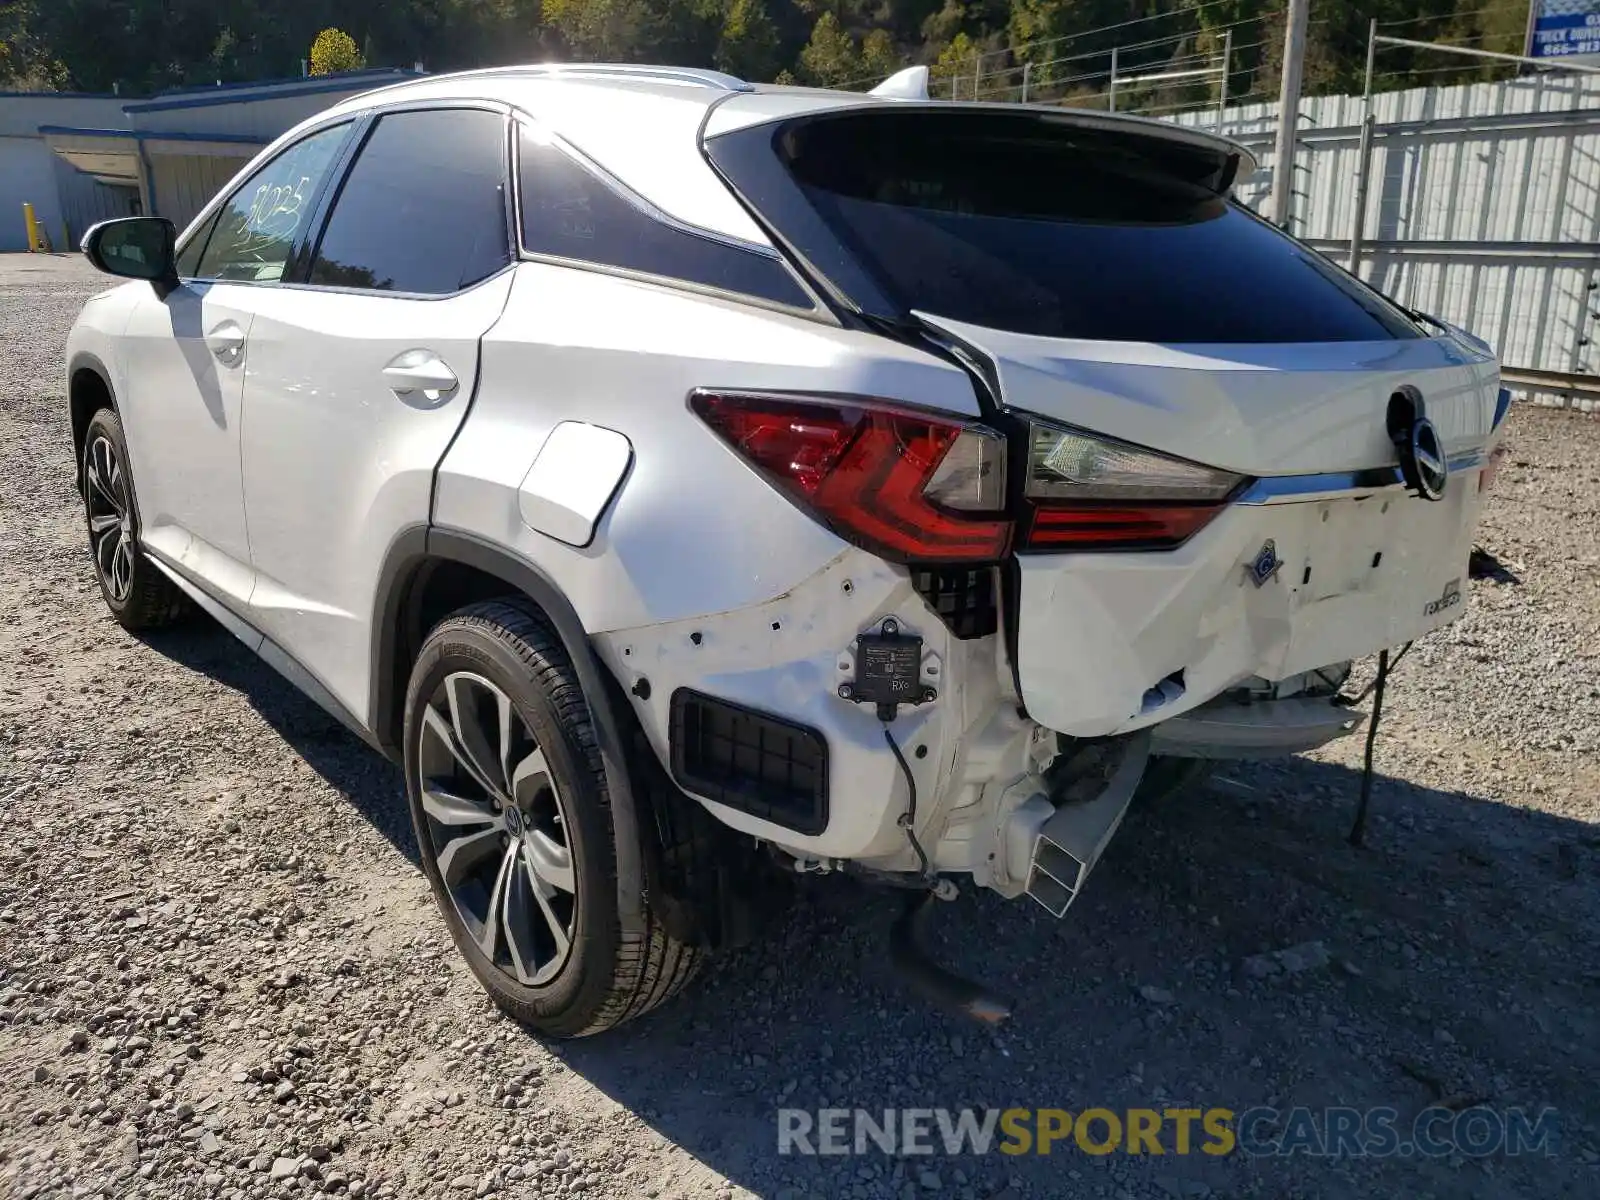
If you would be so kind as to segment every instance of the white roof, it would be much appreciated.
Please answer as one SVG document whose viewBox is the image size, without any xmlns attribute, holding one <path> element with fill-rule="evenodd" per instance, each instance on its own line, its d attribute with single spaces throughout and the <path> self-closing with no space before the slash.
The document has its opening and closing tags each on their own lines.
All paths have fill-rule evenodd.
<svg viewBox="0 0 1600 1200">
<path fill-rule="evenodd" d="M 496 68 L 419 78 L 371 91 L 339 103 L 317 118 L 425 101 L 474 99 L 502 103 L 529 116 L 571 144 L 649 202 L 679 221 L 726 236 L 765 246 L 771 241 L 711 168 L 700 149 L 701 138 L 805 113 L 857 107 L 891 105 L 949 109 L 952 103 L 822 89 L 753 85 L 720 72 L 684 68 L 602 64 L 554 64 Z M 1063 119 L 1101 127 L 1137 127 L 1144 133 L 1176 141 L 1227 148 L 1253 164 L 1249 151 L 1199 130 L 1135 117 L 1040 106 Z M 1016 104 L 961 104 L 971 108 L 1015 112 Z"/>
</svg>

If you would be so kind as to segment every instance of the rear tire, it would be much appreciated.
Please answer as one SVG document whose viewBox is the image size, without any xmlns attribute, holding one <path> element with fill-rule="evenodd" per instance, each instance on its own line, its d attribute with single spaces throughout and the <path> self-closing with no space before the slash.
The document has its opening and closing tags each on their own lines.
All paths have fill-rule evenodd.
<svg viewBox="0 0 1600 1200">
<path fill-rule="evenodd" d="M 144 631 L 168 625 L 183 617 L 190 608 L 186 595 L 142 552 L 136 495 L 123 430 L 116 412 L 102 408 L 91 418 L 84 437 L 81 479 L 91 555 L 104 600 L 116 620 L 129 631 Z"/>
<path fill-rule="evenodd" d="M 404 756 L 410 805 L 425 873 L 459 951 L 496 1004 L 515 1019 L 553 1037 L 595 1034 L 640 1015 L 675 994 L 699 969 L 705 954 L 669 935 L 647 906 L 641 933 L 623 933 L 619 920 L 617 835 L 607 783 L 585 698 L 563 645 L 536 611 L 519 601 L 489 601 L 466 607 L 442 621 L 426 638 L 412 672 L 406 703 Z"/>
</svg>

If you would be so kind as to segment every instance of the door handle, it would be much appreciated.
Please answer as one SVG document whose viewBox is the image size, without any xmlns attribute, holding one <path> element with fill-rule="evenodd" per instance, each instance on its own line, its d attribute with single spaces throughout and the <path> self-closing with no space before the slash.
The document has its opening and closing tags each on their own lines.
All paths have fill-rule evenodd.
<svg viewBox="0 0 1600 1200">
<path fill-rule="evenodd" d="M 225 320 L 212 329 L 206 338 L 207 344 L 214 356 L 226 366 L 236 366 L 242 359 L 246 341 L 246 333 L 235 321 Z"/>
<path fill-rule="evenodd" d="M 397 397 L 410 403 L 420 399 L 428 404 L 438 404 L 454 393 L 460 384 L 457 376 L 436 353 L 424 349 L 413 349 L 402 353 L 385 366 L 382 373 L 387 384 Z"/>
</svg>

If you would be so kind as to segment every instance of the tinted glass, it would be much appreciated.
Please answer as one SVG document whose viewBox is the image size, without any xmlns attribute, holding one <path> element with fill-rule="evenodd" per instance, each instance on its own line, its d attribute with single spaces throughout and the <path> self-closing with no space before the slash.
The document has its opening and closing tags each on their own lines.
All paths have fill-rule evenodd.
<svg viewBox="0 0 1600 1200">
<path fill-rule="evenodd" d="M 203 224 L 187 242 L 176 258 L 176 269 L 181 278 L 191 278 L 197 275 L 200 260 L 212 231 L 214 230 L 223 212 L 221 209 Z"/>
<path fill-rule="evenodd" d="M 810 205 L 897 306 L 985 326 L 1050 337 L 1185 343 L 1326 342 L 1420 336 L 1398 310 L 1327 261 L 1219 196 L 1232 170 L 1225 154 L 1117 132 L 1091 130 L 1030 116 L 893 113 L 819 120 L 793 126 L 776 136 L 777 149 Z"/>
<path fill-rule="evenodd" d="M 284 151 L 248 179 L 222 208 L 194 273 L 199 278 L 274 282 L 283 278 L 292 253 L 310 215 L 318 187 L 329 170 L 349 127 L 347 123 L 321 130 Z"/>
<path fill-rule="evenodd" d="M 445 295 L 472 285 L 501 269 L 510 261 L 504 190 L 505 118 L 487 111 L 452 109 L 389 114 L 380 119 L 359 154 L 336 199 L 308 278 L 312 284 Z"/>
<path fill-rule="evenodd" d="M 781 261 L 666 224 L 628 200 L 569 155 L 525 129 L 521 135 L 520 178 L 523 247 L 528 251 L 641 272 L 800 307 L 812 307 L 811 301 Z"/>
</svg>

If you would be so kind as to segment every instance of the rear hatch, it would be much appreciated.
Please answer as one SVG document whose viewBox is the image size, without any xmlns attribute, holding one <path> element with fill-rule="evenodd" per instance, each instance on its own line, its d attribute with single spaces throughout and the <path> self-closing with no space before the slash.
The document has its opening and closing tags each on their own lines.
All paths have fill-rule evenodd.
<svg viewBox="0 0 1600 1200">
<path fill-rule="evenodd" d="M 707 140 L 708 156 L 815 278 L 860 319 L 903 336 L 929 335 L 968 362 L 990 391 L 991 419 L 1027 440 L 1065 429 L 1106 437 L 1111 461 L 1221 479 L 1207 513 L 1164 538 L 1130 517 L 1120 534 L 1106 522 L 1146 495 L 1158 526 L 1181 492 L 1095 491 L 1088 479 L 1056 479 L 1050 500 L 1024 496 L 1016 628 L 1018 677 L 1029 711 L 1052 728 L 1087 736 L 1140 726 L 1177 714 L 1249 676 L 1277 679 L 1403 642 L 1457 615 L 1480 493 L 1477 471 L 1497 423 L 1498 368 L 1487 348 L 1462 335 L 1429 333 L 1376 292 L 1226 198 L 1243 153 L 1226 143 L 1169 127 L 1040 109 L 877 104 L 750 127 Z M 1399 485 L 1391 406 L 1427 417 L 1457 472 L 1438 501 L 1421 500 Z M 1046 522 L 1038 513 L 1054 504 L 1089 513 L 1082 537 L 1071 520 Z M 1040 464 L 1024 454 L 1012 483 L 1019 494 Z"/>
</svg>

